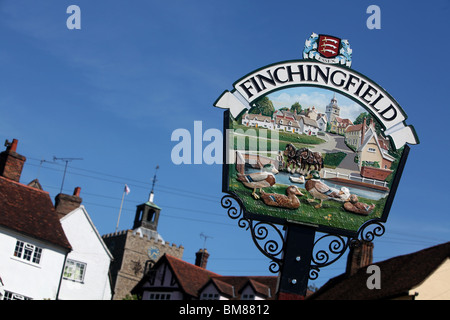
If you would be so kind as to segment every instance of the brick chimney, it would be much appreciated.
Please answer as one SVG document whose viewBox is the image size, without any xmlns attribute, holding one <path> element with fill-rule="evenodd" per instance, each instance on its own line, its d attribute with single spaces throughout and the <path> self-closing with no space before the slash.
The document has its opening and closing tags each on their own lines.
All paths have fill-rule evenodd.
<svg viewBox="0 0 450 320">
<path fill-rule="evenodd" d="M 196 254 L 196 256 L 195 265 L 200 267 L 204 269 L 206 269 L 207 261 L 209 257 L 209 254 L 206 249 L 199 249 L 199 250 Z"/>
<path fill-rule="evenodd" d="M 348 255 L 347 262 L 346 271 L 347 275 L 352 275 L 356 273 L 360 268 L 368 266 L 372 264 L 373 258 L 373 242 L 361 241 L 360 246 L 351 247 Z"/>
<path fill-rule="evenodd" d="M 18 141 L 19 140 L 13 139 L 12 143 L 7 140 L 5 142 L 6 150 L 0 153 L 0 176 L 19 182 L 25 161 L 26 161 L 26 157 L 21 155 L 16 152 Z"/>
<path fill-rule="evenodd" d="M 360 145 L 362 145 L 364 141 L 366 123 L 366 119 L 364 116 L 361 129 L 361 140 Z"/>
<path fill-rule="evenodd" d="M 80 187 L 76 187 L 72 196 L 60 193 L 55 198 L 55 207 L 56 211 L 58 214 L 60 219 L 66 215 L 67 214 L 76 209 L 81 205 L 82 199 L 80 196 L 81 189 Z"/>
</svg>

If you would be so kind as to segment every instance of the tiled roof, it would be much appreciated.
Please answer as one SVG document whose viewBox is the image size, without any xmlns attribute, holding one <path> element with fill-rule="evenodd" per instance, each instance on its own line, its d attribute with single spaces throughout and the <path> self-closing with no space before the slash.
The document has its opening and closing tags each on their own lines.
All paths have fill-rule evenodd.
<svg viewBox="0 0 450 320">
<path fill-rule="evenodd" d="M 248 285 L 252 286 L 253 290 L 259 295 L 267 299 L 274 299 L 275 297 L 277 282 L 277 276 L 220 276 L 220 280 L 225 283 L 232 286 L 235 294 L 234 299 L 239 299 L 243 289 Z M 222 294 L 227 292 L 221 291 Z"/>
<path fill-rule="evenodd" d="M 346 132 L 348 132 L 361 131 L 362 127 L 362 124 L 359 124 L 355 125 L 351 125 L 346 128 Z"/>
<path fill-rule="evenodd" d="M 164 256 L 168 262 L 178 281 L 183 290 L 188 294 L 194 297 L 198 297 L 198 292 L 203 285 L 213 277 L 219 275 L 215 273 L 199 267 L 167 254 L 164 255 Z"/>
<path fill-rule="evenodd" d="M 166 262 L 174 274 L 182 290 L 187 294 L 195 299 L 199 299 L 201 291 L 208 285 L 212 283 L 221 294 L 232 300 L 239 299 L 242 291 L 249 284 L 258 295 L 262 296 L 266 299 L 276 299 L 275 295 L 277 283 L 277 276 L 223 276 L 174 257 L 166 253 L 157 263 L 153 268 L 158 268 L 158 266 Z M 140 292 L 147 281 L 148 275 L 140 281 L 132 291 L 132 293 Z"/>
<path fill-rule="evenodd" d="M 408 293 L 408 291 L 416 287 L 432 274 L 446 259 L 450 257 L 450 242 L 449 242 L 413 253 L 396 257 L 377 263 L 372 264 L 379 266 L 382 277 L 382 286 L 380 290 L 372 290 L 368 289 L 366 284 L 368 276 L 367 271 L 365 267 L 361 268 L 353 275 L 349 276 L 345 273 L 330 280 L 309 298 L 320 300 L 366 300 L 387 299 Z"/>
<path fill-rule="evenodd" d="M 316 121 L 317 120 L 314 120 L 304 116 L 301 117 L 303 118 L 301 118 L 305 124 L 309 125 L 310 126 L 317 127 L 318 129 L 318 125 Z"/>
<path fill-rule="evenodd" d="M 233 285 L 229 284 L 230 283 L 225 282 L 220 279 L 221 277 L 217 278 L 212 278 L 211 280 L 215 285 L 219 292 L 220 292 L 230 298 L 234 297 L 235 293 L 235 291 Z"/>
<path fill-rule="evenodd" d="M 66 237 L 48 192 L 36 189 L 0 176 L 0 225 L 18 232 L 56 245 L 68 250 L 72 249 Z"/>
<path fill-rule="evenodd" d="M 232 299 L 239 298 L 241 290 L 249 283 L 257 293 L 266 298 L 273 298 L 276 290 L 277 277 L 273 276 L 222 276 L 174 257 L 167 254 L 165 255 L 184 291 L 197 298 L 201 290 L 209 281 L 213 282 L 218 290 L 223 294 Z"/>
</svg>

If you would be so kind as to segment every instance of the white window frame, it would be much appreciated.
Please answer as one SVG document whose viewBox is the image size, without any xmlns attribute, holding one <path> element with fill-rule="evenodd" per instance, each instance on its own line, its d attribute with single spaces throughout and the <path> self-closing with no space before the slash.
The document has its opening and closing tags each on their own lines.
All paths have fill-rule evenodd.
<svg viewBox="0 0 450 320">
<path fill-rule="evenodd" d="M 84 278 L 86 273 L 87 265 L 87 264 L 82 262 L 73 260 L 71 259 L 67 259 L 64 269 L 63 276 L 64 279 L 82 283 L 84 282 Z"/>
<path fill-rule="evenodd" d="M 23 296 L 23 295 L 8 291 L 5 290 L 5 295 L 3 299 L 4 300 L 32 300 L 32 298 L 25 296 Z"/>
<path fill-rule="evenodd" d="M 16 243 L 13 254 L 14 258 L 20 259 L 21 260 L 32 264 L 39 265 L 42 259 L 42 254 L 43 250 L 42 248 L 27 242 L 21 240 L 17 240 Z"/>
</svg>

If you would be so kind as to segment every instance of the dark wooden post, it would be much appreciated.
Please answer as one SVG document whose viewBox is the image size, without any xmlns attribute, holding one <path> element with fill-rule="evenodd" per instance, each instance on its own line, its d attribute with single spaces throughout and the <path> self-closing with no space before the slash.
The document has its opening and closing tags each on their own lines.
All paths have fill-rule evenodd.
<svg viewBox="0 0 450 320">
<path fill-rule="evenodd" d="M 307 288 L 315 236 L 316 228 L 312 226 L 301 225 L 301 224 L 288 223 L 286 226 L 285 241 L 285 245 L 280 273 L 278 283 L 278 298 L 281 300 L 290 299 L 303 299 L 306 295 Z"/>
</svg>

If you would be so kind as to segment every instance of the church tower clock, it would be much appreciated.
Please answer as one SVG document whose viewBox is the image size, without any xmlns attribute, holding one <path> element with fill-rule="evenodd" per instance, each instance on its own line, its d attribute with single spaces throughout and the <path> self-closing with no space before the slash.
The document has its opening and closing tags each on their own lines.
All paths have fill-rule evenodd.
<svg viewBox="0 0 450 320">
<path fill-rule="evenodd" d="M 337 103 L 336 95 L 334 93 L 334 95 L 330 102 L 326 107 L 326 114 L 328 123 L 330 123 L 335 120 L 335 118 L 340 116 L 340 108 Z"/>
<path fill-rule="evenodd" d="M 114 259 L 110 267 L 111 278 L 114 293 L 113 300 L 119 300 L 124 299 L 142 278 L 147 268 L 151 267 L 160 257 L 166 253 L 175 257 L 182 259 L 184 249 L 181 245 L 177 247 L 175 244 L 170 244 L 164 240 L 157 230 L 159 218 L 162 209 L 154 203 L 154 188 L 156 180 L 156 172 L 155 174 L 151 191 L 147 202 L 137 205 L 135 217 L 132 229 L 116 232 L 102 236 L 103 240 L 114 257 Z"/>
</svg>

